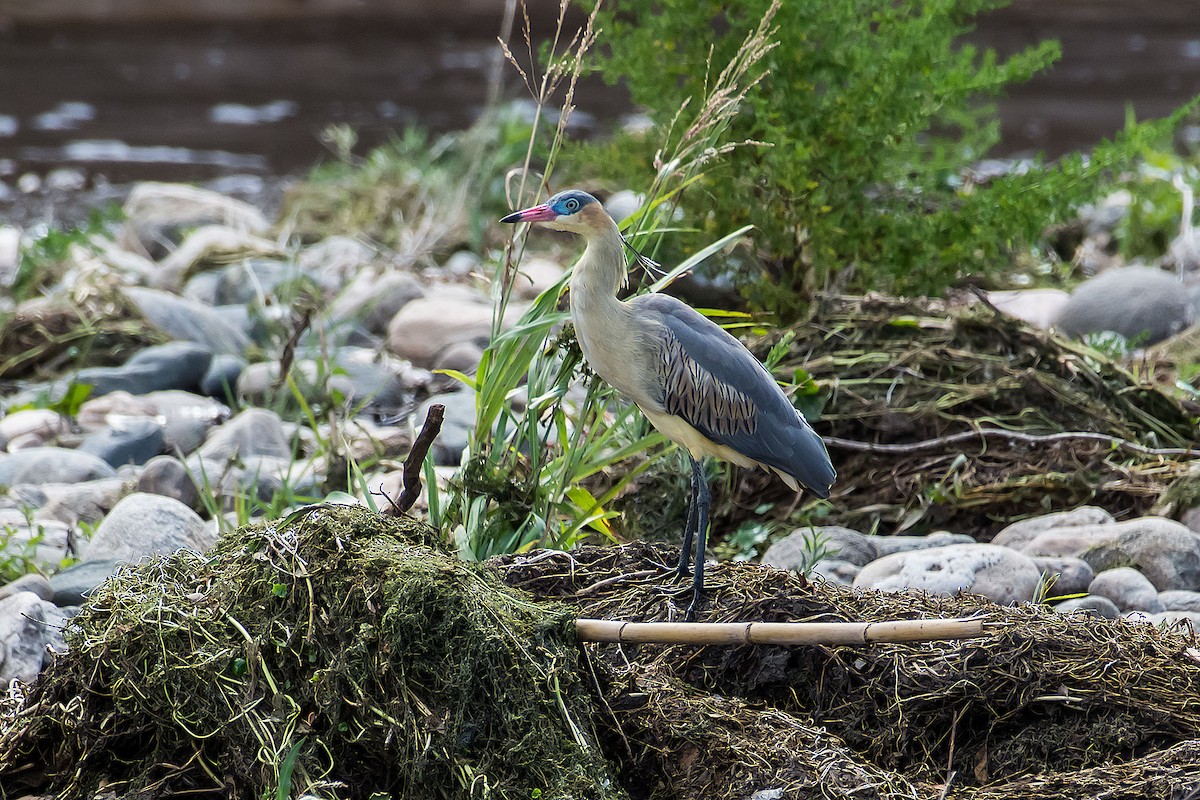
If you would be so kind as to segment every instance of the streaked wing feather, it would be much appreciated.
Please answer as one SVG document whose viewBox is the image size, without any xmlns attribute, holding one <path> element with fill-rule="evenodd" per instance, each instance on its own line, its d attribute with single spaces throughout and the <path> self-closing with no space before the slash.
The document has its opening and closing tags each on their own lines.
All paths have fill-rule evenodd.
<svg viewBox="0 0 1200 800">
<path fill-rule="evenodd" d="M 634 302 L 639 312 L 663 325 L 666 335 L 658 338 L 655 365 L 665 412 L 678 416 L 713 441 L 792 476 L 820 497 L 827 497 L 835 475 L 823 442 L 778 386 L 765 368 L 737 339 L 681 301 L 667 295 L 653 294 L 637 298 Z"/>
</svg>

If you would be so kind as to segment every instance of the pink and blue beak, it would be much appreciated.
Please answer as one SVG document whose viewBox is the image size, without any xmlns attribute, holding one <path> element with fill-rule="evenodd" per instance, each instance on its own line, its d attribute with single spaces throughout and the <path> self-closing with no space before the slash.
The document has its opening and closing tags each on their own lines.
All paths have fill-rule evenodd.
<svg viewBox="0 0 1200 800">
<path fill-rule="evenodd" d="M 499 222 L 506 223 L 529 222 L 537 222 L 552 221 L 560 215 L 547 204 L 543 204 L 526 209 L 514 212 L 502 218 Z"/>
</svg>

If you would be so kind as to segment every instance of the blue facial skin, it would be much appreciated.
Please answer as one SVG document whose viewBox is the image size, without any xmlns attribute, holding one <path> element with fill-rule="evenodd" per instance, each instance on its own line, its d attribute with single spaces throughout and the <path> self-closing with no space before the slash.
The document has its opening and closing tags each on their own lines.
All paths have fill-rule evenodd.
<svg viewBox="0 0 1200 800">
<path fill-rule="evenodd" d="M 597 203 L 596 198 L 585 192 L 578 190 L 569 190 L 560 193 L 551 198 L 547 204 L 558 215 L 565 216 L 574 214 L 590 203 Z"/>
</svg>

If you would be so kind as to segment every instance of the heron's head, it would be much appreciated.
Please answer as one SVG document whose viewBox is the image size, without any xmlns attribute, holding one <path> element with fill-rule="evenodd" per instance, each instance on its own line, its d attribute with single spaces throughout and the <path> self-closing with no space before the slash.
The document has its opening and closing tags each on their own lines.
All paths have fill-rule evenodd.
<svg viewBox="0 0 1200 800">
<path fill-rule="evenodd" d="M 528 222 L 532 223 L 539 222 L 552 229 L 566 231 L 586 236 L 599 231 L 614 224 L 611 218 L 597 199 L 584 191 L 576 190 L 567 190 L 554 195 L 546 203 L 513 213 L 503 217 L 500 221 L 505 223 Z"/>
</svg>

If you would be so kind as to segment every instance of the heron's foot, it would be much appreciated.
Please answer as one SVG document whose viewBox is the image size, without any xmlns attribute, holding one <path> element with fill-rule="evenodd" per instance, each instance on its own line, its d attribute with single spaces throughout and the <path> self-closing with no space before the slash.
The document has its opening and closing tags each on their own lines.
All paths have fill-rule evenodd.
<svg viewBox="0 0 1200 800">
<path fill-rule="evenodd" d="M 701 604 L 701 597 L 698 595 L 694 595 L 691 603 L 685 611 L 684 620 L 686 622 L 695 622 L 699 608 Z"/>
</svg>

